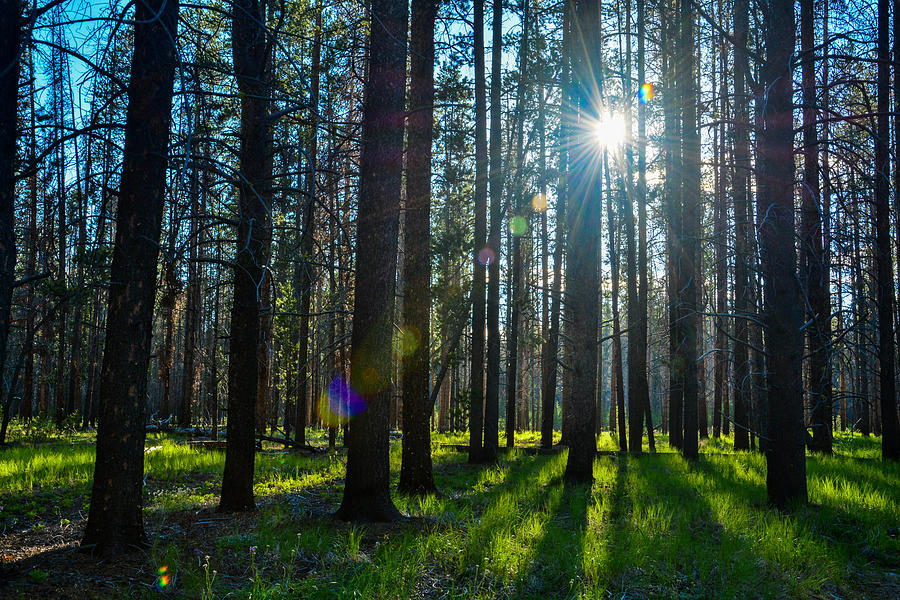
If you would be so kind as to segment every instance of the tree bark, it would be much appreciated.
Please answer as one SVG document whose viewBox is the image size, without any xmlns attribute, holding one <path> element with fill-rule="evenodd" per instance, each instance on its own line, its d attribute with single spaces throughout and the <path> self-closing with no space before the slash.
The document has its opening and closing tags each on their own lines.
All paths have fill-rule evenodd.
<svg viewBox="0 0 900 600">
<path fill-rule="evenodd" d="M 516 426 L 516 403 L 518 395 L 519 363 L 519 334 L 521 309 L 523 301 L 522 279 L 523 275 L 522 238 L 525 233 L 511 226 L 512 248 L 510 315 L 507 338 L 506 407 L 506 446 L 510 448 L 514 447 Z M 530 0 L 524 0 L 523 7 L 521 44 L 520 44 L 515 115 L 515 139 L 513 180 L 514 184 L 512 204 L 514 215 L 528 222 L 528 217 L 522 216 L 525 211 L 523 164 L 525 82 L 528 76 L 528 64 L 529 16 Z"/>
<path fill-rule="evenodd" d="M 352 394 L 358 395 L 367 407 L 350 422 L 346 476 L 343 499 L 336 516 L 342 520 L 392 521 L 402 518 L 390 498 L 389 435 L 390 402 L 392 397 L 391 374 L 392 322 L 397 258 L 398 222 L 402 181 L 405 80 L 407 52 L 407 4 L 386 0 L 372 0 L 372 24 L 369 35 L 369 64 L 365 87 L 360 165 L 360 188 L 356 258 L 356 276 L 353 317 L 350 386 Z"/>
<path fill-rule="evenodd" d="M 682 451 L 686 458 L 695 460 L 698 456 L 698 380 L 697 355 L 699 324 L 697 289 L 700 276 L 699 254 L 699 239 L 701 234 L 700 159 L 700 138 L 697 119 L 697 91 L 694 74 L 695 65 L 694 14 L 693 3 L 689 0 L 682 0 L 679 13 L 681 36 L 678 82 L 681 93 L 682 143 L 682 222 L 680 236 L 679 264 L 681 269 L 679 302 L 681 307 L 680 324 L 679 366 L 683 373 L 683 399 L 684 411 Z"/>
<path fill-rule="evenodd" d="M 488 246 L 494 257 L 488 268 L 489 272 L 487 307 L 487 364 L 484 445 L 484 461 L 493 462 L 497 459 L 499 428 L 500 340 L 499 320 L 500 316 L 500 271 L 499 266 L 501 250 L 501 209 L 503 189 L 503 179 L 501 149 L 501 99 L 502 13 L 502 0 L 493 0 L 492 33 L 492 60 L 490 98 L 490 223 Z"/>
<path fill-rule="evenodd" d="M 749 424 L 748 411 L 751 381 L 750 372 L 748 314 L 752 292 L 748 266 L 750 262 L 750 230 L 751 220 L 748 196 L 750 168 L 749 123 L 749 110 L 745 70 L 749 12 L 748 0 L 735 0 L 735 37 L 737 44 L 735 51 L 735 114 L 734 121 L 735 155 L 733 177 L 733 186 L 735 230 L 734 305 L 736 317 L 734 324 L 733 410 L 734 416 L 734 450 L 749 450 Z M 726 436 L 728 432 L 727 426 L 723 428 Z"/>
<path fill-rule="evenodd" d="M 557 359 L 559 348 L 560 314 L 562 309 L 561 300 L 561 285 L 563 256 L 566 234 L 565 228 L 567 220 L 566 213 L 567 184 L 557 185 L 556 222 L 556 235 L 554 251 L 553 281 L 551 293 L 550 324 L 547 341 L 542 351 L 542 414 L 541 447 L 546 448 L 552 447 L 555 404 L 558 378 Z M 563 114 L 571 110 L 571 77 L 569 61 L 571 41 L 571 24 L 570 3 L 565 3 L 564 7 L 563 24 L 563 62 L 561 76 L 561 98 Z M 558 173 L 565 173 L 568 169 L 567 143 L 560 143 L 558 151 Z M 561 140 L 568 140 L 570 130 L 564 117 L 560 124 L 559 136 Z"/>
<path fill-rule="evenodd" d="M 599 28 L 600 20 L 600 4 L 598 0 L 568 0 L 576 6 L 572 13 L 580 17 L 572 23 L 573 46 L 572 65 L 575 99 L 571 109 L 579 111 L 568 118 L 580 125 L 570 159 L 570 204 L 567 242 L 567 301 L 570 305 L 573 322 L 578 324 L 571 334 L 572 351 L 570 367 L 572 371 L 572 421 L 569 436 L 569 449 L 564 479 L 569 485 L 593 481 L 593 463 L 596 452 L 594 401 L 596 388 L 596 351 L 598 324 L 599 255 L 598 251 L 602 200 L 597 194 L 601 180 L 596 157 L 597 149 L 592 129 L 585 124 L 597 121 L 595 96 L 598 84 L 594 58 L 601 55 Z"/>
<path fill-rule="evenodd" d="M 801 376 L 803 345 L 801 329 L 803 318 L 796 264 L 793 188 L 794 184 L 791 57 L 794 51 L 795 23 L 793 2 L 772 2 L 764 15 L 766 58 L 762 73 L 763 83 L 768 91 L 767 100 L 763 107 L 763 129 L 759 133 L 759 191 L 757 197 L 757 213 L 762 216 L 759 230 L 761 265 L 765 280 L 764 301 L 764 320 L 766 329 L 768 408 L 767 486 L 769 501 L 782 509 L 795 502 L 807 502 L 805 447 L 805 433 Z"/>
<path fill-rule="evenodd" d="M 819 173 L 819 143 L 816 123 L 817 111 L 815 62 L 815 45 L 814 0 L 802 0 L 800 10 L 801 26 L 803 110 L 802 115 L 803 158 L 804 170 L 801 192 L 801 240 L 803 276 L 806 286 L 807 325 L 806 332 L 810 358 L 809 404 L 812 408 L 812 434 L 809 444 L 812 451 L 830 454 L 832 449 L 831 413 L 832 409 L 831 376 L 829 356 L 831 340 L 830 324 L 831 312 L 826 291 L 828 284 L 828 274 L 824 267 L 824 257 L 819 198 L 820 194 Z"/>
<path fill-rule="evenodd" d="M 15 240 L 15 170 L 17 151 L 18 90 L 20 65 L 20 50 L 21 6 L 19 0 L 1 0 L 0 11 L 4 16 L 0 21 L 0 70 L 0 381 L 3 381 L 3 368 L 6 358 L 11 311 L 12 292 L 15 281 L 16 247 Z"/>
<path fill-rule="evenodd" d="M 877 123 L 875 142 L 875 181 L 874 210 L 875 246 L 874 250 L 876 299 L 878 311 L 878 328 L 880 391 L 880 409 L 882 441 L 882 456 L 884 460 L 900 461 L 900 425 L 898 421 L 895 373 L 894 304 L 895 299 L 890 230 L 890 158 L 889 149 L 890 135 L 889 106 L 890 79 L 889 20 L 889 0 L 878 0 L 878 14 Z M 830 401 L 827 414 L 830 420 Z"/>
<path fill-rule="evenodd" d="M 81 547 L 112 555 L 131 547 L 147 545 L 142 518 L 143 469 L 145 430 L 145 395 L 152 334 L 152 316 L 156 290 L 157 261 L 166 181 L 166 170 L 176 52 L 178 0 L 149 0 L 135 5 L 134 49 L 128 93 L 124 156 L 119 194 L 115 248 L 113 253 L 105 349 L 99 396 L 99 427 L 97 437 L 95 466 L 89 515 Z"/>
<path fill-rule="evenodd" d="M 681 251 L 680 236 L 682 219 L 681 210 L 681 150 L 679 139 L 681 133 L 678 116 L 679 94 L 679 71 L 678 67 L 680 40 L 677 6 L 671 13 L 665 13 L 666 23 L 662 30 L 666 52 L 666 67 L 664 71 L 665 88 L 663 92 L 664 128 L 664 146 L 666 174 L 664 188 L 667 223 L 666 235 L 667 243 L 667 282 L 669 349 L 668 421 L 669 444 L 676 449 L 682 448 L 683 432 L 683 412 L 684 380 L 683 366 L 680 361 L 680 346 L 682 342 L 680 330 L 681 308 L 679 298 L 681 287 L 679 257 Z"/>
<path fill-rule="evenodd" d="M 272 156 L 269 141 L 268 99 L 269 93 L 269 41 L 266 34 L 266 17 L 264 5 L 257 0 L 239 0 L 232 9 L 232 51 L 236 77 L 241 95 L 238 217 L 228 373 L 227 444 L 219 511 L 254 510 L 253 482 L 255 453 L 255 434 L 258 386 L 258 347 L 260 336 L 260 313 L 263 308 L 260 288 L 264 283 L 271 224 L 268 211 L 271 205 L 270 181 L 272 169 Z"/>
<path fill-rule="evenodd" d="M 615 404 L 615 410 L 611 409 L 610 422 L 616 421 L 616 427 L 610 427 L 617 431 L 620 451 L 628 451 L 628 435 L 626 424 L 625 402 L 620 319 L 618 304 L 619 298 L 619 240 L 616 233 L 619 229 L 615 222 L 608 159 L 604 150 L 604 160 L 607 194 L 607 209 L 609 244 L 609 256 L 611 276 L 612 328 L 613 329 L 611 361 L 612 380 L 611 393 L 611 403 Z"/>
<path fill-rule="evenodd" d="M 637 372 L 636 391 L 643 406 L 644 419 L 648 438 L 648 446 L 651 452 L 656 451 L 649 386 L 647 361 L 648 319 L 648 279 L 649 265 L 647 251 L 647 183 L 646 176 L 647 164 L 646 99 L 643 95 L 644 100 L 638 104 L 638 138 L 637 142 L 638 176 L 636 191 L 638 206 L 638 287 L 637 330 L 633 341 L 637 345 L 635 367 Z M 645 53 L 646 23 L 645 0 L 637 0 L 637 19 L 638 85 L 643 86 L 645 82 Z"/>
<path fill-rule="evenodd" d="M 484 418 L 485 318 L 485 268 L 492 263 L 486 245 L 487 229 L 487 139 L 484 28 L 484 0 L 475 0 L 474 5 L 475 122 L 475 172 L 473 274 L 472 297 L 472 344 L 470 392 L 469 449 L 468 461 L 473 464 L 482 460 Z"/>
<path fill-rule="evenodd" d="M 310 95 L 310 112 L 309 145 L 307 149 L 307 165 L 309 171 L 306 176 L 306 191 L 302 201 L 297 204 L 297 216 L 302 215 L 301 255 L 295 269 L 294 285 L 297 290 L 300 309 L 300 322 L 298 336 L 298 368 L 295 439 L 300 443 L 306 443 L 309 370 L 309 317 L 313 288 L 316 279 L 313 261 L 315 224 L 316 182 L 315 174 L 317 166 L 318 115 L 321 43 L 321 3 L 317 1 L 315 28 L 312 55 Z"/>
<path fill-rule="evenodd" d="M 407 124 L 408 128 L 405 227 L 404 277 L 405 289 L 401 351 L 403 358 L 402 393 L 403 418 L 402 459 L 398 489 L 407 494 L 422 495 L 436 492 L 432 468 L 430 418 L 433 408 L 429 393 L 431 347 L 430 343 L 431 281 L 430 222 L 434 79 L 434 28 L 437 9 L 436 0 L 414 0 L 412 5 L 410 51 L 410 111 Z"/>
</svg>

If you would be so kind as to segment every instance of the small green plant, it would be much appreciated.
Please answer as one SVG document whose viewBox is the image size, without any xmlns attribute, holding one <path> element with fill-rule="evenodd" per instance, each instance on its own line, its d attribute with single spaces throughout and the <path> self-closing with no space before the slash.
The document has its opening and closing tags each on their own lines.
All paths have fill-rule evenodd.
<svg viewBox="0 0 900 600">
<path fill-rule="evenodd" d="M 363 536 L 363 531 L 354 526 L 348 530 L 347 543 L 347 558 L 354 559 L 358 556 L 360 549 L 360 543 Z"/>
<path fill-rule="evenodd" d="M 35 568 L 28 572 L 28 577 L 32 582 L 37 583 L 42 583 L 48 579 L 50 575 L 49 573 L 38 568 Z"/>
</svg>

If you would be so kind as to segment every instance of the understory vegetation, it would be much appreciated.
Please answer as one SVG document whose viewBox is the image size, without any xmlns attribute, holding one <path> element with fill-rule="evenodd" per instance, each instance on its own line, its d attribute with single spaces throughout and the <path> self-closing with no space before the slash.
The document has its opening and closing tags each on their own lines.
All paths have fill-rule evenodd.
<svg viewBox="0 0 900 600">
<path fill-rule="evenodd" d="M 594 485 L 566 489 L 562 481 L 567 451 L 533 455 L 522 449 L 502 457 L 495 466 L 472 466 L 450 445 L 464 442 L 462 435 L 440 434 L 434 437 L 435 476 L 441 495 L 421 499 L 393 498 L 409 521 L 398 524 L 343 524 L 330 519 L 341 498 L 345 457 L 341 449 L 311 458 L 268 445 L 258 454 L 255 490 L 259 510 L 250 514 L 215 513 L 224 455 L 220 450 L 198 450 L 176 434 L 150 434 L 145 449 L 145 514 L 151 545 L 144 554 L 96 563 L 76 551 L 86 518 L 95 449 L 89 434 L 73 433 L 33 442 L 34 432 L 13 430 L 20 442 L 0 455 L 0 552 L 3 558 L 0 595 L 5 598 L 70 597 L 309 598 L 896 598 L 900 588 L 900 465 L 878 461 L 879 440 L 852 434 L 837 434 L 834 457 L 808 456 L 809 505 L 784 514 L 768 507 L 763 455 L 732 451 L 730 438 L 708 440 L 694 466 L 672 452 L 662 436 L 659 455 L 602 455 L 594 461 Z M 615 440 L 607 432 L 600 436 L 600 450 L 614 450 Z M 399 471 L 400 445 L 392 446 L 392 476 Z M 523 434 L 522 445 L 537 447 L 536 434 Z"/>
</svg>

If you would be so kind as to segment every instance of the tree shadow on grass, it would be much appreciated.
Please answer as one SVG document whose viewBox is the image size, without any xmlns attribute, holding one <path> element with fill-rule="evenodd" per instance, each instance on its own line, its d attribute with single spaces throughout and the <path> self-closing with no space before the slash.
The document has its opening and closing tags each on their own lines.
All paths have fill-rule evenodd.
<svg viewBox="0 0 900 600">
<path fill-rule="evenodd" d="M 900 517 L 888 508 L 863 507 L 862 512 L 853 510 L 848 502 L 841 503 L 841 498 L 829 498 L 816 490 L 817 480 L 825 473 L 834 481 L 847 480 L 847 473 L 830 465 L 823 469 L 813 466 L 815 459 L 808 459 L 808 479 L 811 503 L 786 513 L 767 507 L 764 474 L 751 473 L 764 483 L 755 483 L 739 470 L 739 465 L 723 462 L 701 462 L 698 468 L 709 481 L 711 490 L 739 508 L 742 503 L 748 508 L 746 530 L 734 532 L 748 539 L 752 551 L 784 584 L 807 593 L 823 590 L 829 593 L 848 585 L 856 589 L 860 588 L 867 597 L 900 597 L 900 581 L 887 582 L 894 595 L 872 594 L 872 585 L 879 586 L 877 572 L 900 567 L 900 542 L 889 534 L 900 523 Z"/>
<path fill-rule="evenodd" d="M 516 576 L 513 598 L 526 599 L 573 598 L 582 593 L 588 584 L 585 568 L 585 540 L 594 524 L 588 517 L 591 510 L 605 493 L 609 493 L 613 516 L 623 513 L 626 496 L 624 487 L 625 475 L 625 459 L 620 457 L 616 459 L 618 467 L 614 482 L 610 484 L 602 479 L 595 481 L 593 485 L 566 486 L 560 478 L 556 478 L 548 488 L 546 502 L 543 509 L 546 514 L 540 533 L 527 556 L 527 570 L 523 570 Z M 609 544 L 611 551 L 622 543 L 627 534 L 623 527 L 615 527 L 616 518 L 610 520 L 614 527 Z"/>
<path fill-rule="evenodd" d="M 765 565 L 758 561 L 749 540 L 738 532 L 728 530 L 718 518 L 711 501 L 691 480 L 703 467 L 702 463 L 691 465 L 678 456 L 665 457 L 644 457 L 632 461 L 632 475 L 627 484 L 632 499 L 630 514 L 621 515 L 619 526 L 628 529 L 627 543 L 618 545 L 620 572 L 611 574 L 611 587 L 614 592 L 642 597 L 726 598 L 762 597 L 776 595 L 775 582 Z"/>
</svg>

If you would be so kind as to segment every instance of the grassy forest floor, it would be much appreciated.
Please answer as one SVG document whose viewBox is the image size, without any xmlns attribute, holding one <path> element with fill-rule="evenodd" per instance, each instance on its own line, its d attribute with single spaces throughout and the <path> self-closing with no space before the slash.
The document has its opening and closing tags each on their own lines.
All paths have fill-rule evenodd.
<svg viewBox="0 0 900 600">
<path fill-rule="evenodd" d="M 704 442 L 700 461 L 692 467 L 676 454 L 597 457 L 594 486 L 566 489 L 561 481 L 567 455 L 509 455 L 492 467 L 468 466 L 465 455 L 442 446 L 466 441 L 462 435 L 434 435 L 435 478 L 443 495 L 423 500 L 394 497 L 398 507 L 411 518 L 405 524 L 349 525 L 329 518 L 341 500 L 345 454 L 340 450 L 311 458 L 268 446 L 257 457 L 256 491 L 259 510 L 249 515 L 215 513 L 224 458 L 222 451 L 196 450 L 174 435 L 150 434 L 146 446 L 145 520 L 152 545 L 148 550 L 99 562 L 77 551 L 87 513 L 94 452 L 91 435 L 78 433 L 37 441 L 41 436 L 18 429 L 19 443 L 0 452 L 0 598 L 505 598 L 900 598 L 900 465 L 880 463 L 880 440 L 842 434 L 835 440 L 836 457 L 808 457 L 809 505 L 785 515 L 766 507 L 765 458 L 754 453 L 731 454 L 730 440 Z M 394 477 L 399 470 L 400 442 L 393 442 L 392 463 Z M 537 445 L 535 433 L 518 436 L 521 445 Z M 613 439 L 604 433 L 600 449 L 614 450 Z M 660 451 L 670 450 L 662 437 Z"/>
</svg>

